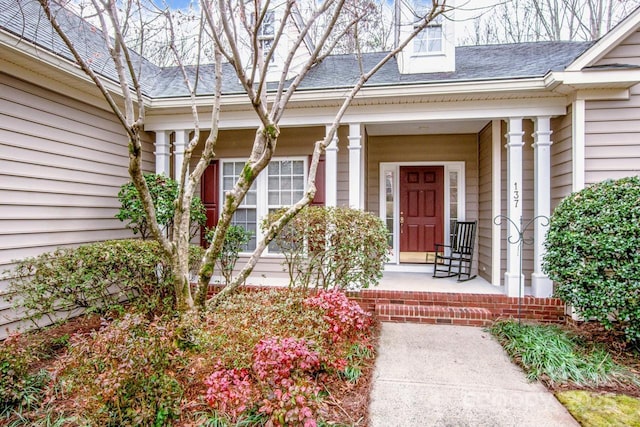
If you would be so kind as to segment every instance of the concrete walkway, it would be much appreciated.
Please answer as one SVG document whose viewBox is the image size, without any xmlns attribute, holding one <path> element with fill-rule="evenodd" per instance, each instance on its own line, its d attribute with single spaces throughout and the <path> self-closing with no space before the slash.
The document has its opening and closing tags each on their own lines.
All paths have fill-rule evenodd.
<svg viewBox="0 0 640 427">
<path fill-rule="evenodd" d="M 507 426 L 511 427 L 530 426 L 578 426 L 577 422 L 544 386 L 538 383 L 529 383 L 520 369 L 509 361 L 508 356 L 490 334 L 479 328 L 458 326 L 383 323 L 376 364 L 370 406 L 370 427 L 474 426 Z"/>
</svg>

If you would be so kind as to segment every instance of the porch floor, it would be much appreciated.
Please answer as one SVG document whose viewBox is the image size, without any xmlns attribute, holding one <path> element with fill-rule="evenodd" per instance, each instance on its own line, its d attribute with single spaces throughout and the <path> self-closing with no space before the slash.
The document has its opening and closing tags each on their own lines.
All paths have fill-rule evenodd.
<svg viewBox="0 0 640 427">
<path fill-rule="evenodd" d="M 464 282 L 457 282 L 456 277 L 446 278 L 433 278 L 432 273 L 426 272 L 407 272 L 385 271 L 379 285 L 373 289 L 382 290 L 413 291 L 426 292 L 459 293 L 488 294 L 504 294 L 504 289 L 493 285 L 480 277 Z"/>
<path fill-rule="evenodd" d="M 457 282 L 456 277 L 448 278 L 433 278 L 431 272 L 409 272 L 385 271 L 377 287 L 370 288 L 373 290 L 396 291 L 408 291 L 450 293 L 475 294 L 504 294 L 504 288 L 495 286 L 480 277 L 464 282 Z M 262 276 L 256 277 L 252 276 L 247 280 L 247 284 L 267 286 L 288 286 L 288 278 L 282 277 L 266 277 Z M 213 279 L 212 283 L 220 282 Z"/>
</svg>

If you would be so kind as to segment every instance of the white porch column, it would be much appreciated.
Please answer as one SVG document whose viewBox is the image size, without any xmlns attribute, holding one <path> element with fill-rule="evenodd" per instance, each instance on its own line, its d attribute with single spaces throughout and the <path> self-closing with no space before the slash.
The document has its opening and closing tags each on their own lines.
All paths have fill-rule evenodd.
<svg viewBox="0 0 640 427">
<path fill-rule="evenodd" d="M 585 99 L 577 99 L 572 104 L 572 140 L 573 144 L 572 149 L 573 153 L 572 160 L 573 165 L 572 172 L 572 191 L 581 191 L 585 186 L 585 119 L 586 115 L 585 110 Z"/>
<path fill-rule="evenodd" d="M 173 178 L 177 181 L 179 181 L 182 173 L 182 165 L 184 158 L 184 153 L 185 147 L 189 141 L 189 131 L 184 129 L 175 131 L 174 154 L 174 171 L 175 175 Z"/>
<path fill-rule="evenodd" d="M 337 131 L 325 152 L 325 206 L 337 206 L 337 166 L 338 140 Z M 331 126 L 327 125 L 326 130 L 328 131 Z"/>
<path fill-rule="evenodd" d="M 155 153 L 155 174 L 163 174 L 168 177 L 170 173 L 170 132 L 166 131 L 157 131 L 155 137 Z"/>
<path fill-rule="evenodd" d="M 349 142 L 349 207 L 356 209 L 363 209 L 363 171 L 361 133 L 361 125 L 358 123 L 349 125 L 349 134 L 348 138 Z"/>
<path fill-rule="evenodd" d="M 543 116 L 534 119 L 534 156 L 534 217 L 539 216 L 549 218 L 551 211 L 551 182 L 550 178 L 551 162 L 550 150 L 552 143 L 551 139 L 550 116 Z M 534 270 L 531 277 L 532 290 L 534 297 L 550 297 L 553 293 L 553 282 L 542 272 L 542 260 L 544 253 L 544 242 L 548 224 L 546 219 L 540 218 L 535 221 L 534 226 Z"/>
<path fill-rule="evenodd" d="M 507 145 L 507 215 L 520 229 L 522 216 L 522 152 L 523 142 L 522 117 L 508 118 Z M 505 275 L 505 291 L 508 296 L 524 296 L 524 281 L 520 273 L 520 253 L 518 244 L 511 244 L 507 242 L 507 263 Z M 507 221 L 507 238 L 511 237 L 512 241 L 518 239 L 519 233 L 511 223 Z"/>
<path fill-rule="evenodd" d="M 492 225 L 491 254 L 492 260 L 491 283 L 495 286 L 500 286 L 501 282 L 501 247 L 502 243 L 501 234 L 501 227 L 493 223 L 493 219 L 502 213 L 501 207 L 502 195 L 501 184 L 502 129 L 502 120 L 492 120 L 492 170 L 491 211 Z"/>
</svg>

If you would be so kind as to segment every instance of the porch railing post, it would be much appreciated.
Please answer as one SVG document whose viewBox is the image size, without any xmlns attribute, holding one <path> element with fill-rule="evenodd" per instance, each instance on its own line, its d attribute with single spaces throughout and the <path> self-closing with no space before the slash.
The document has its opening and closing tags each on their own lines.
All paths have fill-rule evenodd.
<svg viewBox="0 0 640 427">
<path fill-rule="evenodd" d="M 155 149 L 154 153 L 155 157 L 155 171 L 157 175 L 163 174 L 168 177 L 170 173 L 170 131 L 157 131 L 155 135 Z"/>
<path fill-rule="evenodd" d="M 175 131 L 174 154 L 174 179 L 179 180 L 182 173 L 182 165 L 184 158 L 184 152 L 185 148 L 189 141 L 189 131 L 184 129 Z"/>
<path fill-rule="evenodd" d="M 361 127 L 360 123 L 349 124 L 349 201 L 349 207 L 356 209 L 363 209 L 362 198 L 363 186 L 362 188 L 363 178 L 362 167 L 363 169 L 362 158 Z"/>
<path fill-rule="evenodd" d="M 325 206 L 337 206 L 337 174 L 338 138 L 337 131 L 332 140 L 325 150 Z M 327 132 L 331 126 L 327 124 Z"/>
</svg>

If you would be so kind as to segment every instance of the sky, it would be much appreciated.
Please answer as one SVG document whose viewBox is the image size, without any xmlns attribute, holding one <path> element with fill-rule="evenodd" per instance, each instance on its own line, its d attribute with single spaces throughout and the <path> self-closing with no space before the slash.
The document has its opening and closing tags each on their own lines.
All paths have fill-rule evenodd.
<svg viewBox="0 0 640 427">
<path fill-rule="evenodd" d="M 487 11 L 492 6 L 502 2 L 505 0 L 456 0 L 456 3 L 459 8 L 456 12 L 456 37 L 459 39 L 463 38 L 467 32 L 471 30 L 471 19 Z M 199 0 L 165 0 L 168 4 L 174 8 L 179 9 L 187 8 L 190 3 L 197 4 Z"/>
</svg>

